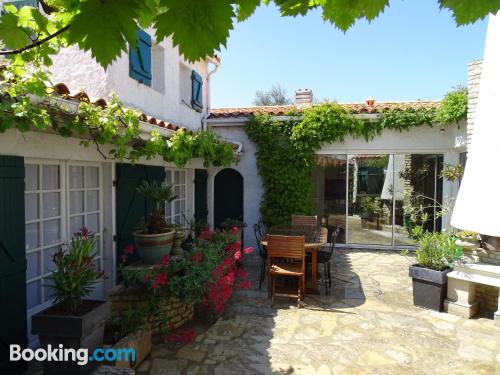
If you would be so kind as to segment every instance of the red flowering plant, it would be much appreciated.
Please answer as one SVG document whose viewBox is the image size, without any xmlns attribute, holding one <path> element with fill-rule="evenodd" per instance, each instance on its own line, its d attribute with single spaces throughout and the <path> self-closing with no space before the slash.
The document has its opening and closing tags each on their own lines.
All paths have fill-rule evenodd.
<svg viewBox="0 0 500 375">
<path fill-rule="evenodd" d="M 252 252 L 251 248 L 242 249 L 241 241 L 229 244 L 225 242 L 225 233 L 204 229 L 189 250 L 183 251 L 183 256 L 170 258 L 168 254 L 143 274 L 134 273 L 134 283 L 139 284 L 144 288 L 149 300 L 149 307 L 154 321 L 164 329 L 168 330 L 169 324 L 164 306 L 174 297 L 184 302 L 196 304 L 200 302 L 211 311 L 222 313 L 235 288 L 249 288 L 248 274 L 240 266 L 244 255 Z M 166 336 L 166 341 L 183 342 L 190 334 L 180 332 L 170 332 L 170 339 Z M 124 256 L 130 256 L 133 252 L 133 248 L 127 247 L 123 251 Z M 124 257 L 123 262 L 128 260 Z M 124 272 L 124 276 L 128 273 Z"/>
</svg>

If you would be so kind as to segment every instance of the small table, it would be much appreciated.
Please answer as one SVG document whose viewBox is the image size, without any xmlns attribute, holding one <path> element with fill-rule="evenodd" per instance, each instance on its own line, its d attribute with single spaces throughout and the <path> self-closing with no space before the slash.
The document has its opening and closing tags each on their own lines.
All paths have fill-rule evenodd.
<svg viewBox="0 0 500 375">
<path fill-rule="evenodd" d="M 305 246 L 305 251 L 311 253 L 312 268 L 311 287 L 306 289 L 306 293 L 313 294 L 320 294 L 319 290 L 317 286 L 317 276 L 318 272 L 317 261 L 317 253 L 319 248 L 327 244 L 326 242 L 306 242 L 304 248 Z M 267 241 L 264 240 L 260 242 L 263 246 L 267 246 Z"/>
</svg>

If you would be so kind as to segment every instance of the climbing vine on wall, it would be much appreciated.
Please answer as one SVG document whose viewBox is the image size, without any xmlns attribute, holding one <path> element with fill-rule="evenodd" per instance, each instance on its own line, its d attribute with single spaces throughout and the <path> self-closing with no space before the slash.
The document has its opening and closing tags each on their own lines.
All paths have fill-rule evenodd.
<svg viewBox="0 0 500 375">
<path fill-rule="evenodd" d="M 11 128 L 17 128 L 22 134 L 30 130 L 55 132 L 64 137 L 74 136 L 80 138 L 82 146 L 94 145 L 105 159 L 135 162 L 142 158 L 151 159 L 158 156 L 181 167 L 194 158 L 203 158 L 205 166 L 228 166 L 233 160 L 233 150 L 230 144 L 224 142 L 214 133 L 207 131 L 192 132 L 185 130 L 177 130 L 171 137 L 164 137 L 154 130 L 146 137 L 140 129 L 139 112 L 125 107 L 116 95 L 112 95 L 104 108 L 85 101 L 73 103 L 55 98 L 50 90 L 50 75 L 42 66 L 34 67 L 29 70 L 14 64 L 0 67 L 0 134 Z"/>
<path fill-rule="evenodd" d="M 280 121 L 267 114 L 258 114 L 252 117 L 245 128 L 249 137 L 257 146 L 257 166 L 264 185 L 264 193 L 261 203 L 261 214 L 264 221 L 269 225 L 288 223 L 292 214 L 309 214 L 313 213 L 312 200 L 312 174 L 315 164 L 315 151 L 319 150 L 324 143 L 342 142 L 349 136 L 356 138 L 372 139 L 386 129 L 402 131 L 421 126 L 431 126 L 435 123 L 446 125 L 457 123 L 467 115 L 467 91 L 463 88 L 459 88 L 447 94 L 438 108 L 415 108 L 404 106 L 383 111 L 377 121 L 357 118 L 344 107 L 335 103 L 325 103 L 304 109 L 302 113 L 289 113 L 290 120 Z"/>
</svg>

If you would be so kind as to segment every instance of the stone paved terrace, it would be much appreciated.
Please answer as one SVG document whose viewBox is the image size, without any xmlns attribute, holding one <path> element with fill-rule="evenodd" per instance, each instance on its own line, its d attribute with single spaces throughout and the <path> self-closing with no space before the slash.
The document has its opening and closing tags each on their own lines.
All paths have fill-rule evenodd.
<svg viewBox="0 0 500 375">
<path fill-rule="evenodd" d="M 237 293 L 224 317 L 206 331 L 200 333 L 194 342 L 183 347 L 163 344 L 156 344 L 149 360 L 143 363 L 136 373 L 155 375 L 206 374 L 229 375 L 274 374 L 454 374 L 500 374 L 500 330 L 491 319 L 483 318 L 468 320 L 444 313 L 439 313 L 413 307 L 411 281 L 408 276 L 408 266 L 412 260 L 396 252 L 337 250 L 333 260 L 334 290 L 330 296 L 306 297 L 306 307 L 298 309 L 286 300 L 271 308 L 264 293 L 253 290 Z M 257 267 L 252 267 L 252 273 L 257 275 Z"/>
</svg>

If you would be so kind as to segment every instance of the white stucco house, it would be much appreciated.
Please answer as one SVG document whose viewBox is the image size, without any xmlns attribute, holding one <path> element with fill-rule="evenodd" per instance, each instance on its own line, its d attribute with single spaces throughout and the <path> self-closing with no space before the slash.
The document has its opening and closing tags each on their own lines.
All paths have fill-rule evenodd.
<svg viewBox="0 0 500 375">
<path fill-rule="evenodd" d="M 440 172 L 444 164 L 456 165 L 465 162 L 467 143 L 467 126 L 465 120 L 458 126 L 447 126 L 419 127 L 403 132 L 388 130 L 371 140 L 349 138 L 343 143 L 325 144 L 317 153 L 318 165 L 313 177 L 315 186 L 313 199 L 317 214 L 324 225 L 332 226 L 339 224 L 346 232 L 340 243 L 346 246 L 392 249 L 409 247 L 415 244 L 405 228 L 403 209 L 403 190 L 401 174 L 405 168 L 430 168 L 427 182 L 421 188 L 421 193 L 435 201 L 439 205 L 453 201 L 458 191 L 459 182 L 446 180 L 440 177 Z M 312 90 L 298 90 L 295 94 L 295 104 L 286 106 L 251 107 L 211 109 L 206 121 L 207 127 L 229 140 L 242 142 L 243 152 L 239 164 L 231 167 L 241 175 L 243 182 L 243 219 L 249 226 L 260 221 L 259 207 L 263 191 L 255 157 L 256 145 L 246 137 L 245 126 L 251 116 L 256 113 L 267 113 L 278 119 L 287 119 L 287 113 L 312 105 Z M 377 119 L 383 110 L 398 106 L 422 107 L 431 108 L 438 106 L 439 102 L 429 101 L 381 103 L 368 99 L 366 103 L 344 104 L 353 114 L 362 118 Z M 361 228 L 360 201 L 365 196 L 381 200 L 384 212 L 378 220 L 377 228 Z M 211 194 L 217 190 L 217 178 L 220 168 L 209 168 L 209 219 L 217 224 L 217 194 Z M 440 215 L 432 211 L 430 229 L 439 230 L 447 228 L 449 224 L 449 214 Z M 253 230 L 246 230 L 245 241 L 255 244 Z"/>
<path fill-rule="evenodd" d="M 163 159 L 141 160 L 134 165 L 104 159 L 95 147 L 81 147 L 80 139 L 33 131 L 22 135 L 15 128 L 0 135 L 0 248 L 11 242 L 21 246 L 23 255 L 15 268 L 8 255 L 0 250 L 0 274 L 9 269 L 0 286 L 9 285 L 10 294 L 1 295 L 2 300 L 15 299 L 19 301 L 9 312 L 12 316 L 25 315 L 24 335 L 29 337 L 30 345 L 36 345 L 36 339 L 30 333 L 30 316 L 52 304 L 51 290 L 46 286 L 53 267 L 50 256 L 61 246 L 65 246 L 75 231 L 85 225 L 99 237 L 99 266 L 108 276 L 96 289 L 94 297 L 103 297 L 116 283 L 117 260 L 124 245 L 132 242 L 132 229 L 144 212 L 144 204 L 134 192 L 138 182 L 146 178 L 165 181 L 174 184 L 178 198 L 166 207 L 167 220 L 184 223 L 193 219 L 205 219 L 214 227 L 227 217 L 243 220 L 249 227 L 244 233 L 245 244 L 254 245 L 255 241 L 251 226 L 261 220 L 259 211 L 263 188 L 255 160 L 256 146 L 246 136 L 245 125 L 251 115 L 261 110 L 282 119 L 290 109 L 312 104 L 312 91 L 297 91 L 297 103 L 289 106 L 210 109 L 210 80 L 221 61 L 216 57 L 195 63 L 185 62 L 169 38 L 156 45 L 152 29 L 138 33 L 139 48 L 123 54 L 105 70 L 88 54 L 74 47 L 65 49 L 53 59 L 52 78 L 59 100 L 74 103 L 85 98 L 101 106 L 114 91 L 126 105 L 142 111 L 141 128 L 144 133 L 155 130 L 166 136 L 183 127 L 192 130 L 209 128 L 238 147 L 240 162 L 228 168 L 204 168 L 201 161 L 193 160 L 183 168 L 167 163 Z M 358 139 L 347 139 L 344 143 L 326 144 L 317 152 L 318 167 L 314 175 L 315 192 L 313 197 L 318 216 L 326 226 L 341 224 L 346 232 L 340 245 L 392 249 L 414 245 L 406 230 L 402 210 L 403 198 L 400 174 L 407 168 L 427 168 L 429 173 L 421 191 L 441 203 L 456 196 L 459 184 L 441 179 L 438 174 L 443 165 L 464 163 L 467 147 L 467 127 L 465 122 L 459 126 L 415 128 L 407 132 L 386 131 L 369 142 Z M 383 213 L 374 228 L 363 227 L 359 202 L 363 197 L 376 198 L 383 203 Z M 402 104 L 370 102 L 346 105 L 357 116 L 376 119 L 383 109 Z M 438 217 L 434 212 L 430 224 L 436 231 L 449 225 L 449 216 Z M 403 104 L 416 107 L 436 107 L 438 102 L 418 101 Z M 14 193 L 4 194 L 1 188 L 12 183 Z M 23 229 L 19 236 L 19 222 Z M 11 212 L 17 212 L 14 221 Z"/>
<path fill-rule="evenodd" d="M 10 233 L 17 232 L 10 211 L 25 207 L 23 214 L 24 236 L 13 238 L 12 242 L 23 247 L 26 254 L 19 261 L 19 271 L 3 281 L 12 285 L 16 277 L 22 279 L 23 287 L 17 282 L 16 292 L 26 297 L 27 312 L 12 310 L 12 315 L 25 314 L 30 345 L 36 345 L 36 337 L 30 335 L 30 316 L 52 304 L 51 290 L 47 286 L 53 265 L 50 257 L 62 246 L 66 246 L 72 236 L 81 226 L 86 226 L 98 236 L 100 253 L 99 266 L 108 277 L 95 289 L 94 296 L 104 298 L 107 291 L 115 285 L 117 260 L 124 245 L 134 242 L 130 233 L 140 217 L 144 216 L 145 205 L 135 193 L 135 187 L 144 178 L 165 180 L 174 185 L 177 199 L 168 205 L 166 215 L 169 222 L 188 223 L 195 215 L 195 171 L 201 172 L 198 176 L 203 187 L 205 171 L 200 160 L 194 160 L 181 169 L 160 159 L 140 160 L 134 165 L 120 163 L 114 160 L 105 160 L 95 147 L 81 147 L 80 139 L 33 131 L 23 134 L 12 128 L 0 136 L 0 184 L 7 186 L 9 176 L 18 175 L 24 190 L 15 197 L 11 195 L 0 198 L 0 214 L 3 230 L 0 236 L 2 243 L 9 244 Z M 126 106 L 142 111 L 140 127 L 145 134 L 155 130 L 167 137 L 179 129 L 200 130 L 209 104 L 210 73 L 220 64 L 217 57 L 191 64 L 182 58 L 169 38 L 156 45 L 151 30 L 142 30 L 138 35 L 139 44 L 137 49 L 124 53 L 105 70 L 88 54 L 74 47 L 62 50 L 54 59 L 52 78 L 58 100 L 71 104 L 85 99 L 99 106 L 105 103 L 111 93 L 117 93 Z M 207 192 L 198 204 L 201 217 L 206 216 L 204 207 Z M 1 253 L 0 263 L 9 262 L 9 257 Z M 2 301 L 11 297 L 2 294 Z M 19 297 L 21 307 L 24 298 Z"/>
</svg>

